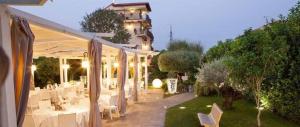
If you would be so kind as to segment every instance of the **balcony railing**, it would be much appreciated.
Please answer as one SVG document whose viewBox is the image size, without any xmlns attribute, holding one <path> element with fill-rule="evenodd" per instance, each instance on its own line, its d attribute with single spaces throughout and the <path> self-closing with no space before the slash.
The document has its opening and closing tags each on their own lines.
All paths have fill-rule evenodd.
<svg viewBox="0 0 300 127">
<path fill-rule="evenodd" d="M 136 35 L 140 37 L 144 37 L 148 36 L 149 37 L 151 42 L 153 42 L 154 38 L 154 37 L 153 33 L 149 30 L 148 29 L 144 30 L 141 30 L 141 28 L 138 32 L 137 29 L 134 29 L 135 36 Z"/>
</svg>

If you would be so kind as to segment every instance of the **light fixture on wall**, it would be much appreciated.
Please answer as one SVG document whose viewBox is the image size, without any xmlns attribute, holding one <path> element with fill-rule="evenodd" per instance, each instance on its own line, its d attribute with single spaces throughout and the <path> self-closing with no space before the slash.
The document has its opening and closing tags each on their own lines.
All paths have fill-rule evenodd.
<svg viewBox="0 0 300 127">
<path fill-rule="evenodd" d="M 32 65 L 31 68 L 32 73 L 35 73 L 33 72 L 37 70 L 37 69 L 36 65 Z"/>
<path fill-rule="evenodd" d="M 112 65 L 116 68 L 119 67 L 119 63 L 116 62 Z"/>
<path fill-rule="evenodd" d="M 142 47 L 143 50 L 149 50 L 149 45 L 145 44 L 143 44 Z"/>
<path fill-rule="evenodd" d="M 130 62 L 129 66 L 132 67 L 134 67 L 134 63 L 132 62 Z"/>
<path fill-rule="evenodd" d="M 144 62 L 143 61 L 142 66 L 147 66 L 146 62 Z"/>
<path fill-rule="evenodd" d="M 136 10 L 133 8 L 132 8 L 129 10 L 132 15 Z"/>
<path fill-rule="evenodd" d="M 83 55 L 84 59 L 83 57 L 82 64 L 83 69 L 84 68 L 88 68 L 89 66 L 89 62 L 87 58 L 87 54 L 88 56 L 87 52 L 84 52 Z"/>
<path fill-rule="evenodd" d="M 126 29 L 130 31 L 132 31 L 134 26 L 133 25 L 132 23 L 127 23 L 129 24 L 125 25 Z"/>
</svg>

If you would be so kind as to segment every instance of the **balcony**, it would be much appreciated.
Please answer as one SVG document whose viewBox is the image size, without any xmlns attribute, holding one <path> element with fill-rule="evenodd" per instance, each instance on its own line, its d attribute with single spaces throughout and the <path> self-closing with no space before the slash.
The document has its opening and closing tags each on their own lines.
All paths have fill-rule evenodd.
<svg viewBox="0 0 300 127">
<path fill-rule="evenodd" d="M 154 37 L 153 33 L 149 30 L 142 30 L 136 31 L 138 30 L 134 29 L 135 36 L 136 34 L 138 37 L 142 37 L 144 40 L 148 40 L 147 39 L 148 36 L 150 38 L 150 42 L 153 42 L 154 38 Z"/>
<path fill-rule="evenodd" d="M 150 26 L 151 28 L 152 24 L 152 21 L 149 15 L 145 14 L 146 15 L 140 14 L 135 14 L 129 13 L 131 14 L 122 14 L 122 18 L 123 16 L 125 20 L 125 22 L 141 22 L 146 26 Z"/>
</svg>

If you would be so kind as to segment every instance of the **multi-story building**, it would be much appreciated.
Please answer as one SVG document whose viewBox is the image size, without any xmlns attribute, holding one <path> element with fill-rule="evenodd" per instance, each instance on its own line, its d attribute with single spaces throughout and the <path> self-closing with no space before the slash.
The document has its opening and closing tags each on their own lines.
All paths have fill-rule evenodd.
<svg viewBox="0 0 300 127">
<path fill-rule="evenodd" d="M 104 9 L 108 9 L 116 11 L 119 14 L 125 18 L 124 23 L 125 27 L 131 35 L 131 39 L 129 41 L 129 45 L 130 47 L 144 50 L 152 50 L 152 45 L 154 38 L 154 37 L 151 31 L 152 26 L 150 16 L 147 14 L 151 12 L 151 8 L 149 3 L 147 2 L 140 2 L 138 3 L 118 3 L 120 4 L 112 3 Z"/>
</svg>

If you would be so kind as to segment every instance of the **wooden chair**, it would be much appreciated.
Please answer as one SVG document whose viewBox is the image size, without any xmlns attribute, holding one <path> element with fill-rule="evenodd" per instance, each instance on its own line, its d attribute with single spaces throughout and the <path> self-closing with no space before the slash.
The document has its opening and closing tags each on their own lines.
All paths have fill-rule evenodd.
<svg viewBox="0 0 300 127">
<path fill-rule="evenodd" d="M 198 118 L 200 121 L 201 126 L 208 127 L 219 127 L 219 123 L 222 115 L 223 113 L 223 111 L 219 108 L 217 104 L 214 103 L 212 107 L 211 111 L 208 115 L 201 113 L 196 114 L 198 115 Z"/>
</svg>

